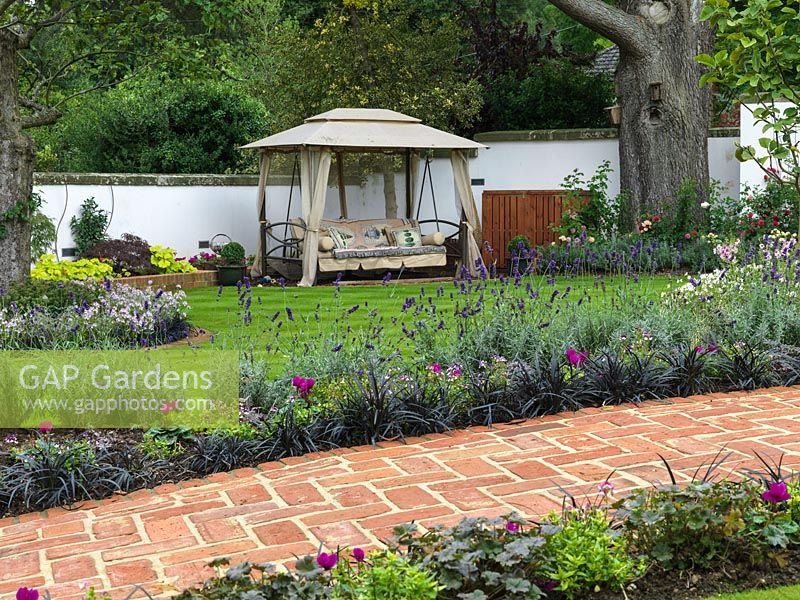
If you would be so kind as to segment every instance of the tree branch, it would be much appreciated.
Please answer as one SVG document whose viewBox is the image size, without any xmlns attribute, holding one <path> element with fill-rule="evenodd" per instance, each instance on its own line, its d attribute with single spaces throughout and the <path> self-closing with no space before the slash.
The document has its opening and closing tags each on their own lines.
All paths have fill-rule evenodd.
<svg viewBox="0 0 800 600">
<path fill-rule="evenodd" d="M 600 0 L 548 0 L 566 14 L 582 24 L 612 41 L 625 51 L 641 57 L 649 53 L 650 45 L 646 31 L 639 18 Z"/>
<path fill-rule="evenodd" d="M 61 112 L 54 108 L 42 105 L 24 96 L 19 96 L 19 103 L 20 105 L 33 111 L 32 114 L 23 116 L 21 119 L 23 129 L 31 128 L 50 124 L 54 123 L 62 116 Z"/>
<path fill-rule="evenodd" d="M 32 40 L 41 29 L 60 24 L 64 18 L 71 12 L 77 8 L 76 3 L 57 12 L 50 17 L 42 20 L 32 25 L 28 30 L 23 32 L 19 37 L 18 46 L 21 50 L 29 47 Z"/>
</svg>

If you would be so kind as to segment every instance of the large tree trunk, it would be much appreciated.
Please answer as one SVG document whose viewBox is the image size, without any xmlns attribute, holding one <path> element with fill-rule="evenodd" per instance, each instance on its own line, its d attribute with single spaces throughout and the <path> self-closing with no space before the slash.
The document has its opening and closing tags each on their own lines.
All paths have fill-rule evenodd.
<svg viewBox="0 0 800 600">
<path fill-rule="evenodd" d="M 688 2 L 678 1 L 668 4 L 638 0 L 631 9 L 645 16 L 642 22 L 651 38 L 652 50 L 641 56 L 622 50 L 616 77 L 618 98 L 622 111 L 619 148 L 621 187 L 631 198 L 631 217 L 638 222 L 658 212 L 670 213 L 683 182 L 690 181 L 698 188 L 698 204 L 704 200 L 709 181 L 707 138 L 711 114 L 710 87 L 700 87 L 701 66 L 693 59 L 711 44 L 710 32 L 706 23 L 699 23 Z"/>
<path fill-rule="evenodd" d="M 619 8 L 599 0 L 549 0 L 553 4 L 578 21 L 616 43 L 620 48 L 620 61 L 616 75 L 618 99 L 623 111 L 620 129 L 620 173 L 622 190 L 630 200 L 630 226 L 658 211 L 670 213 L 681 185 L 686 181 L 693 181 L 698 190 L 698 212 L 708 186 L 708 161 L 707 138 L 711 109 L 709 87 L 700 87 L 701 66 L 693 59 L 697 54 L 708 51 L 713 41 L 709 25 L 698 20 L 702 3 L 694 0 L 621 0 Z"/>
<path fill-rule="evenodd" d="M 17 71 L 17 38 L 8 30 L 0 30 L 0 218 L 20 201 L 29 198 L 32 191 L 34 160 L 34 146 L 32 140 L 23 133 L 19 110 Z M 11 283 L 25 279 L 30 273 L 30 224 L 17 219 L 3 220 L 5 235 L 0 238 L 0 288 L 7 288 Z"/>
</svg>

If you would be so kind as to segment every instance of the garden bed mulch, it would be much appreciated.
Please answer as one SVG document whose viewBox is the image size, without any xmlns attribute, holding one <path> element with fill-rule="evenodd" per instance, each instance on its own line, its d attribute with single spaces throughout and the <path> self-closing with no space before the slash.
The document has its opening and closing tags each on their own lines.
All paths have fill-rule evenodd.
<svg viewBox="0 0 800 600">
<path fill-rule="evenodd" d="M 781 553 L 780 558 L 785 563 L 780 568 L 773 565 L 755 566 L 748 564 L 726 566 L 715 571 L 689 570 L 681 572 L 666 572 L 658 568 L 652 568 L 641 578 L 627 587 L 624 594 L 604 592 L 590 596 L 596 600 L 693 600 L 710 597 L 716 594 L 773 588 L 800 583 L 800 548 L 792 547 Z"/>
</svg>

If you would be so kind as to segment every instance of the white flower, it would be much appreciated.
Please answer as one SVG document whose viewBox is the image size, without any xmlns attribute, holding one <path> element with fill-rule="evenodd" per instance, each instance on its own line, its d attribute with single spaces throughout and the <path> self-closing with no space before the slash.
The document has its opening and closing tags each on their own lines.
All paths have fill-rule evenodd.
<svg viewBox="0 0 800 600">
<path fill-rule="evenodd" d="M 704 209 L 708 209 L 710 207 L 710 203 L 706 201 L 705 201 L 700 204 L 700 207 Z"/>
</svg>

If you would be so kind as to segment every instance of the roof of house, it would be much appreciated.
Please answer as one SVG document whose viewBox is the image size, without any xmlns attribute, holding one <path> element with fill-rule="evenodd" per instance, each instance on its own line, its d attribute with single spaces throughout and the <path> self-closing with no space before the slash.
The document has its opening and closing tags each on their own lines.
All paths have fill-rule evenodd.
<svg viewBox="0 0 800 600">
<path fill-rule="evenodd" d="M 596 74 L 606 73 L 612 75 L 616 73 L 620 57 L 619 47 L 615 45 L 604 50 L 597 55 L 592 68 L 592 72 Z"/>
</svg>

